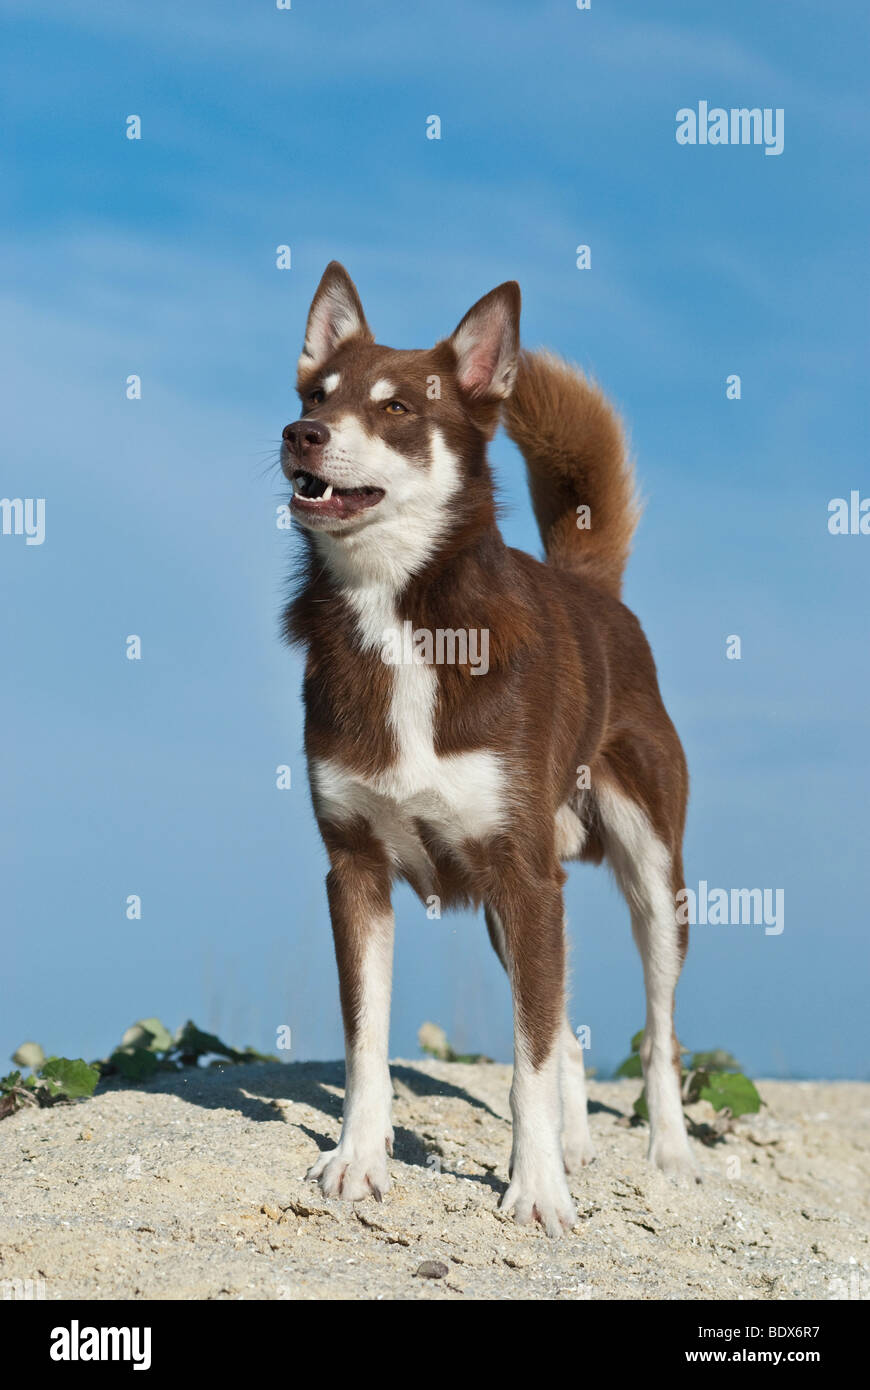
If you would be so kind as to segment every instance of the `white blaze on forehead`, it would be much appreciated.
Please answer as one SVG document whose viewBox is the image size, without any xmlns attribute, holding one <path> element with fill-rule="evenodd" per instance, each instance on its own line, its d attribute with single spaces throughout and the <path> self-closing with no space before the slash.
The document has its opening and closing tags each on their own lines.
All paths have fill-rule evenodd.
<svg viewBox="0 0 870 1390">
<path fill-rule="evenodd" d="M 395 387 L 388 379 L 378 379 L 372 386 L 370 390 L 370 399 L 375 402 L 387 401 L 395 395 Z"/>
<path fill-rule="evenodd" d="M 322 388 L 327 396 L 334 391 L 340 382 L 340 373 L 332 373 L 323 380 Z"/>
</svg>

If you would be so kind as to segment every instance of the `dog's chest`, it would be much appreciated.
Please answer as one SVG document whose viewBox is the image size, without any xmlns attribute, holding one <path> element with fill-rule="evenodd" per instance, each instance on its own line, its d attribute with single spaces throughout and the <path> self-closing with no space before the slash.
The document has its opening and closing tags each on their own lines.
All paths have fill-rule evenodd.
<svg viewBox="0 0 870 1390">
<path fill-rule="evenodd" d="M 485 838 L 500 826 L 504 808 L 503 769 L 499 757 L 485 749 L 440 757 L 435 748 L 435 724 L 438 695 L 438 674 L 433 666 L 414 661 L 389 663 L 390 697 L 386 716 L 396 749 L 396 758 L 374 774 L 364 775 L 334 759 L 314 758 L 310 772 L 319 809 L 338 821 L 362 815 L 398 862 L 411 862 L 419 872 L 424 854 L 420 838 L 421 827 L 455 848 L 464 840 Z M 390 648 L 391 636 L 402 628 L 391 593 L 378 588 L 353 591 L 349 598 L 354 614 L 362 648 L 379 653 Z"/>
</svg>

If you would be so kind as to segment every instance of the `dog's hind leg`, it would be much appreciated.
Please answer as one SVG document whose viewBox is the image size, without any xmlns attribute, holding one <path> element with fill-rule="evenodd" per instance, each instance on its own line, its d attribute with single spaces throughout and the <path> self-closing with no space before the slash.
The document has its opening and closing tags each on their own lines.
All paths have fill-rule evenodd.
<svg viewBox="0 0 870 1390">
<path fill-rule="evenodd" d="M 567 1172 L 572 1173 L 595 1160 L 595 1151 L 588 1124 L 587 1098 L 583 1052 L 566 1013 L 559 1041 L 561 1051 L 560 1078 L 562 1115 L 561 1136 L 564 1166 Z M 492 946 L 507 972 L 508 968 L 503 928 L 497 913 L 490 907 L 486 907 L 485 914 L 487 929 Z"/>
<path fill-rule="evenodd" d="M 567 1017 L 565 1018 L 561 1040 L 562 1056 L 562 1143 L 564 1164 L 567 1172 L 572 1173 L 594 1161 L 596 1155 L 589 1128 L 585 1072 L 583 1051 Z"/>
<path fill-rule="evenodd" d="M 633 933 L 643 961 L 646 993 L 646 1024 L 641 1051 L 650 1120 L 649 1160 L 669 1176 L 696 1176 L 685 1125 L 680 1088 L 680 1055 L 673 1024 L 674 994 L 686 947 L 677 920 L 671 852 L 654 831 L 647 814 L 636 801 L 610 784 L 598 787 L 597 802 L 607 857 L 630 907 Z"/>
</svg>

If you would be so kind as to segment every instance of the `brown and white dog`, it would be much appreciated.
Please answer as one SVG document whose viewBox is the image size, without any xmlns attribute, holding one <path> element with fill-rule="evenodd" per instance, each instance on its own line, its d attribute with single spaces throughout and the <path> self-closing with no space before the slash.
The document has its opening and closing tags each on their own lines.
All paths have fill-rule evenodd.
<svg viewBox="0 0 870 1390">
<path fill-rule="evenodd" d="M 346 1040 L 346 1093 L 341 1140 L 310 1169 L 326 1194 L 354 1200 L 386 1193 L 392 1138 L 388 1040 L 393 934 L 391 884 L 404 877 L 425 903 L 435 895 L 443 907 L 483 905 L 491 941 L 509 976 L 514 1006 L 513 1144 L 509 1183 L 501 1207 L 556 1234 L 576 1220 L 565 1174 L 592 1160 L 582 1052 L 567 1020 L 563 860 L 608 861 L 627 899 L 645 974 L 647 1009 L 642 1055 L 651 1124 L 649 1159 L 674 1177 L 694 1172 L 681 1106 L 673 996 L 687 945 L 687 928 L 676 923 L 675 894 L 684 886 L 681 853 L 688 775 L 680 742 L 662 703 L 653 658 L 638 621 L 620 602 L 621 579 L 638 513 L 620 422 L 598 389 L 554 355 L 519 351 L 520 287 L 506 282 L 475 303 L 451 336 L 428 350 L 398 350 L 376 345 L 349 274 L 335 261 L 327 267 L 312 303 L 297 376 L 303 417 L 283 430 L 282 469 L 295 488 L 291 510 L 307 541 L 304 581 L 286 616 L 286 635 L 306 648 L 305 741 L 314 809 L 331 865 L 327 880 Z M 486 447 L 501 416 L 524 457 L 547 562 L 508 547 L 499 533 Z M 488 668 L 431 659 L 417 634 L 459 633 L 488 633 Z M 414 632 L 413 660 L 385 660 L 395 632 Z"/>
</svg>

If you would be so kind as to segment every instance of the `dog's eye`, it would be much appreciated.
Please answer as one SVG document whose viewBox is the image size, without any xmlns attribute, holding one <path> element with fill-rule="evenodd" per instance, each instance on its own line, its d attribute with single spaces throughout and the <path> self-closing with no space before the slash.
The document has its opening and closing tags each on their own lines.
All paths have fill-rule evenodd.
<svg viewBox="0 0 870 1390">
<path fill-rule="evenodd" d="M 313 405 L 316 405 L 322 402 L 325 398 L 325 390 L 318 388 L 308 394 L 308 402 Z"/>
<path fill-rule="evenodd" d="M 388 413 L 397 414 L 407 413 L 407 408 L 400 402 L 396 400 L 391 400 L 386 404 L 385 409 Z"/>
</svg>

